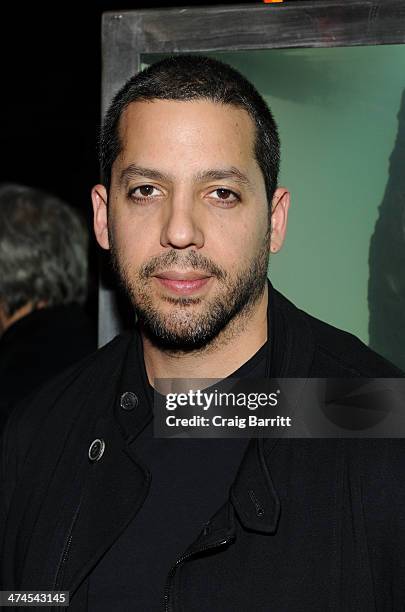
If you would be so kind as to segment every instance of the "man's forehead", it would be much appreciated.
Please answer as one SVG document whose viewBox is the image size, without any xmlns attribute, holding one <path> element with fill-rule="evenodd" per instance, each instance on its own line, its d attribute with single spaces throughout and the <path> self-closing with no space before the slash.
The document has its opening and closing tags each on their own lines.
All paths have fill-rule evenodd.
<svg viewBox="0 0 405 612">
<path fill-rule="evenodd" d="M 139 129 L 140 125 L 147 130 L 146 119 L 151 127 L 154 123 L 167 125 L 186 122 L 193 123 L 197 126 L 203 125 L 207 127 L 213 122 L 219 122 L 223 128 L 229 128 L 237 132 L 244 132 L 244 135 L 255 135 L 255 125 L 248 112 L 241 107 L 211 100 L 198 98 L 190 100 L 169 100 L 163 99 L 141 100 L 129 103 L 122 113 L 119 123 L 120 132 L 123 136 L 131 128 Z"/>
<path fill-rule="evenodd" d="M 150 166 L 148 157 L 163 154 L 167 157 L 175 157 L 178 153 L 184 163 L 199 159 L 206 168 L 209 158 L 215 166 L 221 167 L 239 165 L 243 160 L 245 164 L 254 161 L 255 126 L 249 114 L 244 110 L 234 106 L 201 99 L 189 101 L 165 100 L 139 101 L 129 104 L 121 116 L 120 131 L 121 150 L 119 163 L 121 167 L 130 163 Z M 213 164 L 208 163 L 208 168 Z"/>
</svg>

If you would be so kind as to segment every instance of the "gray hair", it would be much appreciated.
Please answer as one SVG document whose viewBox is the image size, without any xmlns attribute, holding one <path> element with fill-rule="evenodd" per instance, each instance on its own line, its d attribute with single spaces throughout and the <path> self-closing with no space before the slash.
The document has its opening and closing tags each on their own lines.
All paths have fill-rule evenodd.
<svg viewBox="0 0 405 612">
<path fill-rule="evenodd" d="M 84 221 L 75 210 L 56 197 L 36 189 L 16 184 L 1 184 L 0 189 L 0 301 L 8 317 L 29 302 L 35 307 L 42 300 L 49 306 L 75 302 L 83 303 L 87 296 L 88 252 L 88 234 Z"/>
</svg>

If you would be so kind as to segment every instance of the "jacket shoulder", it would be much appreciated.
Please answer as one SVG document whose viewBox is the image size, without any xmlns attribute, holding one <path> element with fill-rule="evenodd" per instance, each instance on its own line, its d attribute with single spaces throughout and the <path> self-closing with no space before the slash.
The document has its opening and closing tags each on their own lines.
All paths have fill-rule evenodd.
<svg viewBox="0 0 405 612">
<path fill-rule="evenodd" d="M 313 364 L 314 373 L 312 375 L 317 377 L 350 376 L 393 378 L 404 377 L 405 373 L 389 361 L 369 347 L 353 334 L 335 327 L 300 310 L 300 314 L 306 319 L 310 326 L 315 344 L 315 352 Z"/>
</svg>

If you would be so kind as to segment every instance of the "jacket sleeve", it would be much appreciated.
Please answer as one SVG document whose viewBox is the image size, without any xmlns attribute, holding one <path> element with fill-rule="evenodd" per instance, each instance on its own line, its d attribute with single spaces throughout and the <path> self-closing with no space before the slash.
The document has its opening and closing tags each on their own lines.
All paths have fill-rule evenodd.
<svg viewBox="0 0 405 612">
<path fill-rule="evenodd" d="M 6 591 L 9 587 L 3 582 L 9 583 L 12 562 L 5 552 L 7 548 L 7 534 L 13 519 L 13 497 L 18 487 L 21 474 L 25 460 L 35 435 L 42 426 L 42 420 L 49 407 L 48 396 L 48 387 L 44 387 L 45 392 L 34 392 L 16 404 L 7 420 L 0 438 L 0 588 Z M 53 393 L 49 393 L 49 397 L 53 397 Z"/>
<path fill-rule="evenodd" d="M 4 539 L 7 527 L 7 521 L 11 499 L 14 491 L 17 478 L 16 472 L 17 462 L 17 441 L 15 440 L 16 418 L 12 414 L 7 421 L 2 433 L 0 441 L 0 586 L 3 590 L 4 558 L 3 551 Z"/>
</svg>

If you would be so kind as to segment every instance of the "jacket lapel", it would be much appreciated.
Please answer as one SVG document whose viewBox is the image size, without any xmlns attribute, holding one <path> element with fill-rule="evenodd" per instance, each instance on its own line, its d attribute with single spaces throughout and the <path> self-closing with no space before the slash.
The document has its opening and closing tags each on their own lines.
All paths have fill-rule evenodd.
<svg viewBox="0 0 405 612">
<path fill-rule="evenodd" d="M 77 519 L 71 534 L 71 541 L 62 573 L 62 586 L 73 594 L 108 548 L 115 542 L 139 510 L 147 494 L 150 483 L 150 475 L 146 468 L 139 462 L 130 444 L 152 417 L 145 386 L 145 374 L 143 360 L 140 364 L 139 353 L 140 338 L 136 332 L 129 345 L 118 384 L 114 390 L 114 397 L 110 399 L 103 414 L 93 431 L 89 444 L 96 439 L 102 439 L 105 444 L 105 450 L 100 460 L 88 463 L 86 484 L 84 490 Z M 137 397 L 137 406 L 131 410 L 122 408 L 121 395 L 129 391 Z M 87 455 L 88 447 L 82 449 Z"/>
<path fill-rule="evenodd" d="M 148 491 L 151 477 L 144 467 L 138 464 L 136 458 L 127 444 L 123 442 L 122 435 L 114 421 L 107 418 L 99 422 L 94 438 L 102 438 L 105 442 L 105 450 L 101 459 L 89 465 L 86 485 L 77 520 L 73 528 L 70 547 L 65 565 L 62 569 L 62 588 L 70 590 L 72 595 L 101 557 L 121 534 L 139 509 Z"/>
</svg>

